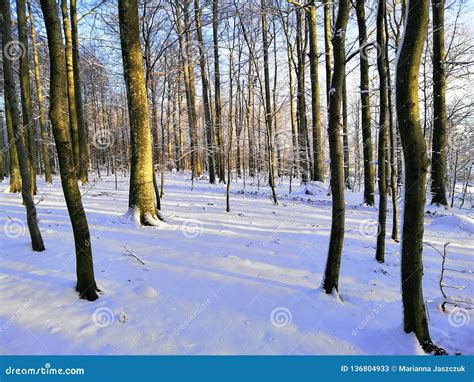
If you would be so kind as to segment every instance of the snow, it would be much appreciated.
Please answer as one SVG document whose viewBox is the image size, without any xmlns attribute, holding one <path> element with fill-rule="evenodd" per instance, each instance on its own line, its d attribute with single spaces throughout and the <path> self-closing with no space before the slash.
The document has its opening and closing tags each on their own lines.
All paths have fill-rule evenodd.
<svg viewBox="0 0 474 382">
<path fill-rule="evenodd" d="M 225 213 L 225 185 L 208 185 L 205 180 L 195 181 L 192 192 L 189 174 L 167 173 L 162 207 L 166 222 L 159 222 L 158 227 L 138 227 L 127 216 L 128 179 L 120 177 L 116 191 L 113 176 L 81 187 L 91 232 L 96 281 L 103 294 L 94 302 L 80 301 L 75 290 L 75 257 L 71 229 L 58 177 L 52 186 L 39 181 L 38 214 L 47 250 L 39 254 L 31 251 L 20 194 L 1 193 L 8 187 L 8 178 L 0 186 L 0 305 L 0 352 L 6 354 L 423 354 L 414 336 L 403 333 L 400 288 L 400 246 L 387 238 L 386 264 L 374 261 L 377 208 L 364 206 L 360 192 L 346 192 L 346 231 L 341 270 L 339 297 L 324 294 L 320 287 L 325 266 L 331 221 L 331 203 L 327 184 L 293 185 L 293 193 L 289 195 L 287 182 L 278 185 L 279 205 L 272 205 L 268 188 L 254 186 L 247 178 L 246 186 L 232 182 L 231 213 Z M 447 266 L 459 272 L 446 273 L 445 282 L 466 287 L 452 291 L 453 297 L 472 303 L 473 289 L 472 259 L 473 253 L 472 210 L 453 208 L 441 216 L 427 212 L 424 240 L 439 249 L 449 241 Z M 474 354 L 473 314 L 468 305 L 441 312 L 442 297 L 438 285 L 442 259 L 432 247 L 424 246 L 424 290 L 432 339 L 451 353 Z"/>
</svg>

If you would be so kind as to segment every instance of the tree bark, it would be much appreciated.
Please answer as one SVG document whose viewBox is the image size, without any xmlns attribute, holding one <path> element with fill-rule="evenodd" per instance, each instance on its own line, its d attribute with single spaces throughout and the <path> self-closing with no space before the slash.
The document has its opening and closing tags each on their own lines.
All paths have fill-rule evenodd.
<svg viewBox="0 0 474 382">
<path fill-rule="evenodd" d="M 124 77 L 127 91 L 131 144 L 131 167 L 129 201 L 129 207 L 141 225 L 155 225 L 158 217 L 154 199 L 152 145 L 147 92 L 144 75 L 142 55 L 140 43 L 138 9 L 137 0 L 120 0 L 118 4 L 119 14 L 120 32 Z"/>
<path fill-rule="evenodd" d="M 331 81 L 329 112 L 329 124 L 328 129 L 331 167 L 332 215 L 332 222 L 328 255 L 323 284 L 324 291 L 329 294 L 334 292 L 338 293 L 339 281 L 339 274 L 344 236 L 345 206 L 344 195 L 344 185 L 343 154 L 341 142 L 341 106 L 343 87 L 345 72 L 345 36 L 349 14 L 349 0 L 340 0 L 335 26 L 335 31 L 337 31 L 333 37 L 334 59 L 334 69 Z"/>
<path fill-rule="evenodd" d="M 423 265 L 422 261 L 424 222 L 424 210 L 426 199 L 425 185 L 429 162 L 419 116 L 418 82 L 420 61 L 426 36 L 429 14 L 429 0 L 411 1 L 407 14 L 403 40 L 399 48 L 399 56 L 396 73 L 396 101 L 398 122 L 402 146 L 405 158 L 405 169 L 403 235 L 401 249 L 401 277 L 402 297 L 404 312 L 404 329 L 406 333 L 414 332 L 419 341 L 425 350 L 429 351 L 432 344 L 428 328 L 428 324 L 424 302 L 422 288 Z"/>
<path fill-rule="evenodd" d="M 9 192 L 12 193 L 16 193 L 21 191 L 21 177 L 17 150 L 15 142 L 16 141 L 15 134 L 13 128 L 13 124 L 7 97 L 5 97 L 5 121 L 7 132 L 7 139 L 8 137 L 7 145 L 9 152 L 9 177 L 10 175 Z"/>
<path fill-rule="evenodd" d="M 73 230 L 76 253 L 76 264 L 77 284 L 76 289 L 82 298 L 92 301 L 98 298 L 93 266 L 91 241 L 87 219 L 82 203 L 74 161 L 73 152 L 69 130 L 69 120 L 67 100 L 67 72 L 63 42 L 61 34 L 61 25 L 55 0 L 41 0 L 41 6 L 46 26 L 48 41 L 50 60 L 50 117 L 58 155 L 62 186 Z"/>
</svg>

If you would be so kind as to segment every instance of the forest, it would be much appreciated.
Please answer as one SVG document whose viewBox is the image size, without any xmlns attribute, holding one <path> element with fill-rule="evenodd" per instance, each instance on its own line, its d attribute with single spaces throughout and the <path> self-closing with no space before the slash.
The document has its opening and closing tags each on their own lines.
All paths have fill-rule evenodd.
<svg viewBox="0 0 474 382">
<path fill-rule="evenodd" d="M 474 2 L 467 0 L 0 0 L 1 65 L 0 70 L 0 354 L 404 354 L 474 354 L 474 266 L 473 156 L 474 106 Z"/>
</svg>

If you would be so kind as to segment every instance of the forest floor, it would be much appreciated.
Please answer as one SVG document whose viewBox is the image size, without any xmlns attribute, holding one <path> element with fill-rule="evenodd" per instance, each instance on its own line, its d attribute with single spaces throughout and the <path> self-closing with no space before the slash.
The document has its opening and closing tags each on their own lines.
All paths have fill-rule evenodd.
<svg viewBox="0 0 474 382">
<path fill-rule="evenodd" d="M 331 200 L 323 185 L 314 185 L 307 191 L 297 184 L 288 195 L 288 184 L 278 185 L 279 205 L 272 205 L 267 186 L 258 190 L 256 184 L 231 183 L 231 213 L 225 213 L 225 185 L 208 185 L 205 179 L 195 182 L 192 191 L 189 175 L 166 174 L 165 196 L 162 200 L 163 213 L 167 221 L 158 227 L 138 227 L 125 217 L 128 203 L 128 179 L 119 176 L 117 191 L 113 177 L 103 178 L 81 188 L 91 231 L 96 280 L 103 294 L 93 303 L 79 299 L 75 291 L 75 259 L 72 233 L 59 178 L 51 186 L 40 181 L 36 198 L 41 229 L 47 250 L 41 253 L 32 253 L 20 194 L 7 194 L 8 178 L 0 186 L 0 298 L 0 352 L 4 354 L 422 354 L 414 336 L 403 333 L 400 279 L 400 245 L 387 236 L 386 263 L 375 262 L 375 238 L 377 230 L 377 208 L 361 205 L 362 194 L 350 191 L 346 193 L 346 227 L 340 279 L 340 298 L 323 294 L 320 288 L 326 260 L 331 220 Z M 446 314 L 440 308 L 442 297 L 439 285 L 442 258 L 431 246 L 424 245 L 424 290 L 432 339 L 450 353 L 474 354 L 473 265 L 474 213 L 467 202 L 463 209 L 434 209 L 426 205 L 425 240 L 440 250 L 448 241 L 445 284 L 464 288 L 446 288 L 448 298 L 463 300 L 458 308 L 448 305 Z M 391 214 L 389 210 L 387 233 L 391 232 Z"/>
</svg>

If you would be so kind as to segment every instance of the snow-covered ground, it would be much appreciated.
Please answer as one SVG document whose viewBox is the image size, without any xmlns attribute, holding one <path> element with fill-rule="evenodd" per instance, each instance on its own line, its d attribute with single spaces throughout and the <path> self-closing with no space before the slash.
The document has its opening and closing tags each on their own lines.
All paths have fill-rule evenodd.
<svg viewBox="0 0 474 382">
<path fill-rule="evenodd" d="M 386 264 L 379 264 L 374 260 L 377 209 L 361 205 L 361 193 L 347 192 L 346 229 L 340 280 L 340 299 L 323 294 L 319 288 L 325 266 L 331 219 L 330 197 L 321 187 L 312 187 L 313 195 L 308 195 L 297 184 L 289 196 L 287 183 L 279 186 L 280 205 L 272 205 L 266 186 L 257 190 L 257 185 L 232 183 L 231 212 L 226 214 L 224 185 L 207 185 L 205 180 L 196 181 L 192 191 L 189 175 L 167 174 L 163 211 L 168 220 L 159 227 L 138 227 L 123 217 L 127 209 L 128 179 L 119 177 L 117 191 L 112 177 L 81 188 L 90 225 L 97 283 L 103 293 L 95 303 L 80 300 L 75 292 L 75 260 L 72 234 L 58 178 L 52 186 L 39 182 L 38 213 L 47 250 L 39 254 L 31 251 L 20 194 L 7 194 L 8 178 L 0 186 L 0 352 L 6 354 L 421 354 L 413 336 L 403 333 L 400 287 L 400 245 L 387 238 Z M 427 207 L 425 229 L 425 240 L 440 250 L 449 240 L 447 268 L 459 271 L 446 271 L 446 284 L 465 288 L 445 288 L 451 297 L 473 302 L 473 211 L 466 204 L 464 209 L 440 210 Z M 440 311 L 441 295 L 439 287 L 441 256 L 427 244 L 424 253 L 424 290 L 433 340 L 449 352 L 474 353 L 474 310 L 448 307 L 450 314 Z M 388 231 L 392 228 L 390 211 Z"/>
</svg>

